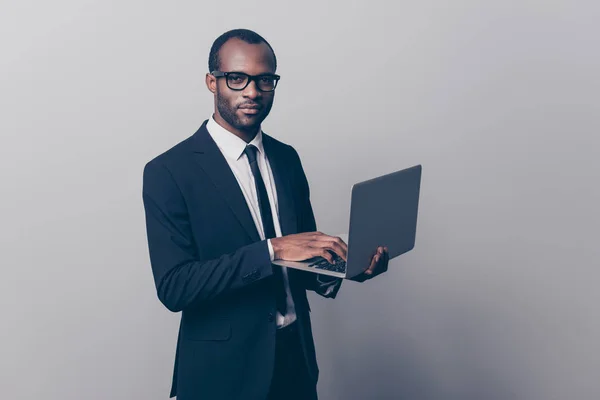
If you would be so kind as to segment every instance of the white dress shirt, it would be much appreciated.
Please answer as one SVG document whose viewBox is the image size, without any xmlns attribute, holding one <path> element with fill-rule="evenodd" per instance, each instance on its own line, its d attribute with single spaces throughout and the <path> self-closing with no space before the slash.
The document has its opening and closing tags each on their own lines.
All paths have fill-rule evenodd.
<svg viewBox="0 0 600 400">
<path fill-rule="evenodd" d="M 253 140 L 248 144 L 242 139 L 227 130 L 217 123 L 211 115 L 206 127 L 209 133 L 224 156 L 234 175 L 243 194 L 261 239 L 265 240 L 265 236 L 254 178 L 246 155 L 244 151 L 247 145 L 253 145 L 258 149 L 257 156 L 257 161 L 266 189 L 272 214 L 276 237 L 282 236 L 279 220 L 279 213 L 277 197 L 277 193 L 271 168 L 264 150 L 262 139 L 262 130 L 260 130 Z M 293 323 L 296 319 L 295 308 L 289 285 L 287 267 L 281 267 L 287 300 L 287 312 L 285 316 L 277 311 L 276 318 L 277 327 L 281 328 Z M 271 261 L 274 261 L 274 252 L 270 240 L 267 240 Z"/>
</svg>

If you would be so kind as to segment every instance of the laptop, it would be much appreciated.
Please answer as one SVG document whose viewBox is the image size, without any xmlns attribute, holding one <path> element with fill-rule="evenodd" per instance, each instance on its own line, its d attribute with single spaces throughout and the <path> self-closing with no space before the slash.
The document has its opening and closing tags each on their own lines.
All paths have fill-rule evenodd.
<svg viewBox="0 0 600 400">
<path fill-rule="evenodd" d="M 273 263 L 282 266 L 342 278 L 350 279 L 364 272 L 368 267 L 374 254 L 379 246 L 387 246 L 390 260 L 413 249 L 415 245 L 417 219 L 422 166 L 417 165 L 412 167 L 354 184 L 351 191 L 351 199 L 349 233 L 337 235 L 348 245 L 347 262 L 331 251 L 336 264 L 332 264 L 322 257 L 315 257 L 302 261 L 273 260 Z"/>
</svg>

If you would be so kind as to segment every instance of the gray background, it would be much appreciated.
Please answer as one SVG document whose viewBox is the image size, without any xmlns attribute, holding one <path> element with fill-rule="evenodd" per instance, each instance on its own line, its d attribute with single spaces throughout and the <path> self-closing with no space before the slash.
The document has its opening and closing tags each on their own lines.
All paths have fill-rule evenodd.
<svg viewBox="0 0 600 400">
<path fill-rule="evenodd" d="M 146 161 L 194 133 L 212 110 L 212 97 L 203 84 L 210 44 L 222 32 L 239 27 L 254 29 L 270 41 L 278 56 L 282 78 L 265 131 L 299 149 L 311 186 L 313 203 L 320 230 L 333 234 L 347 230 L 350 186 L 354 182 L 420 163 L 424 166 L 417 246 L 413 252 L 393 260 L 387 275 L 363 284 L 347 282 L 335 302 L 311 295 L 317 351 L 321 369 L 319 391 L 322 399 L 506 399 L 549 400 L 600 398 L 600 314 L 598 310 L 600 197 L 599 8 L 598 1 L 411 1 L 261 2 L 58 1 L 2 1 L 0 14 L 1 250 L 0 396 L 4 399 L 167 399 L 179 317 L 169 312 L 157 301 L 148 258 L 141 193 L 142 169 Z"/>
</svg>

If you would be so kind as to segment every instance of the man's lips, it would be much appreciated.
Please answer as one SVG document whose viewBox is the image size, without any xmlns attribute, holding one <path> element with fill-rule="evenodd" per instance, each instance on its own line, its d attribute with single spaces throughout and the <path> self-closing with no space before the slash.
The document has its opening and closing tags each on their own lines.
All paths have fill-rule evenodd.
<svg viewBox="0 0 600 400">
<path fill-rule="evenodd" d="M 249 114 L 257 114 L 260 110 L 260 106 L 243 106 L 241 107 L 238 108 L 244 113 Z"/>
</svg>

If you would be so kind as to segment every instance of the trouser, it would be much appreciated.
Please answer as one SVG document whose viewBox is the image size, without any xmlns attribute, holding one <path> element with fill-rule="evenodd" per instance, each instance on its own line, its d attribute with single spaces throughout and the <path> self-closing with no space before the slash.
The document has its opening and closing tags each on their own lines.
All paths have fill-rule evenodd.
<svg viewBox="0 0 600 400">
<path fill-rule="evenodd" d="M 276 337 L 276 346 L 274 372 L 270 390 L 267 400 L 317 400 L 316 383 L 310 378 L 303 353 L 302 346 L 298 330 L 298 322 L 294 323 L 284 328 L 277 330 Z"/>
</svg>

